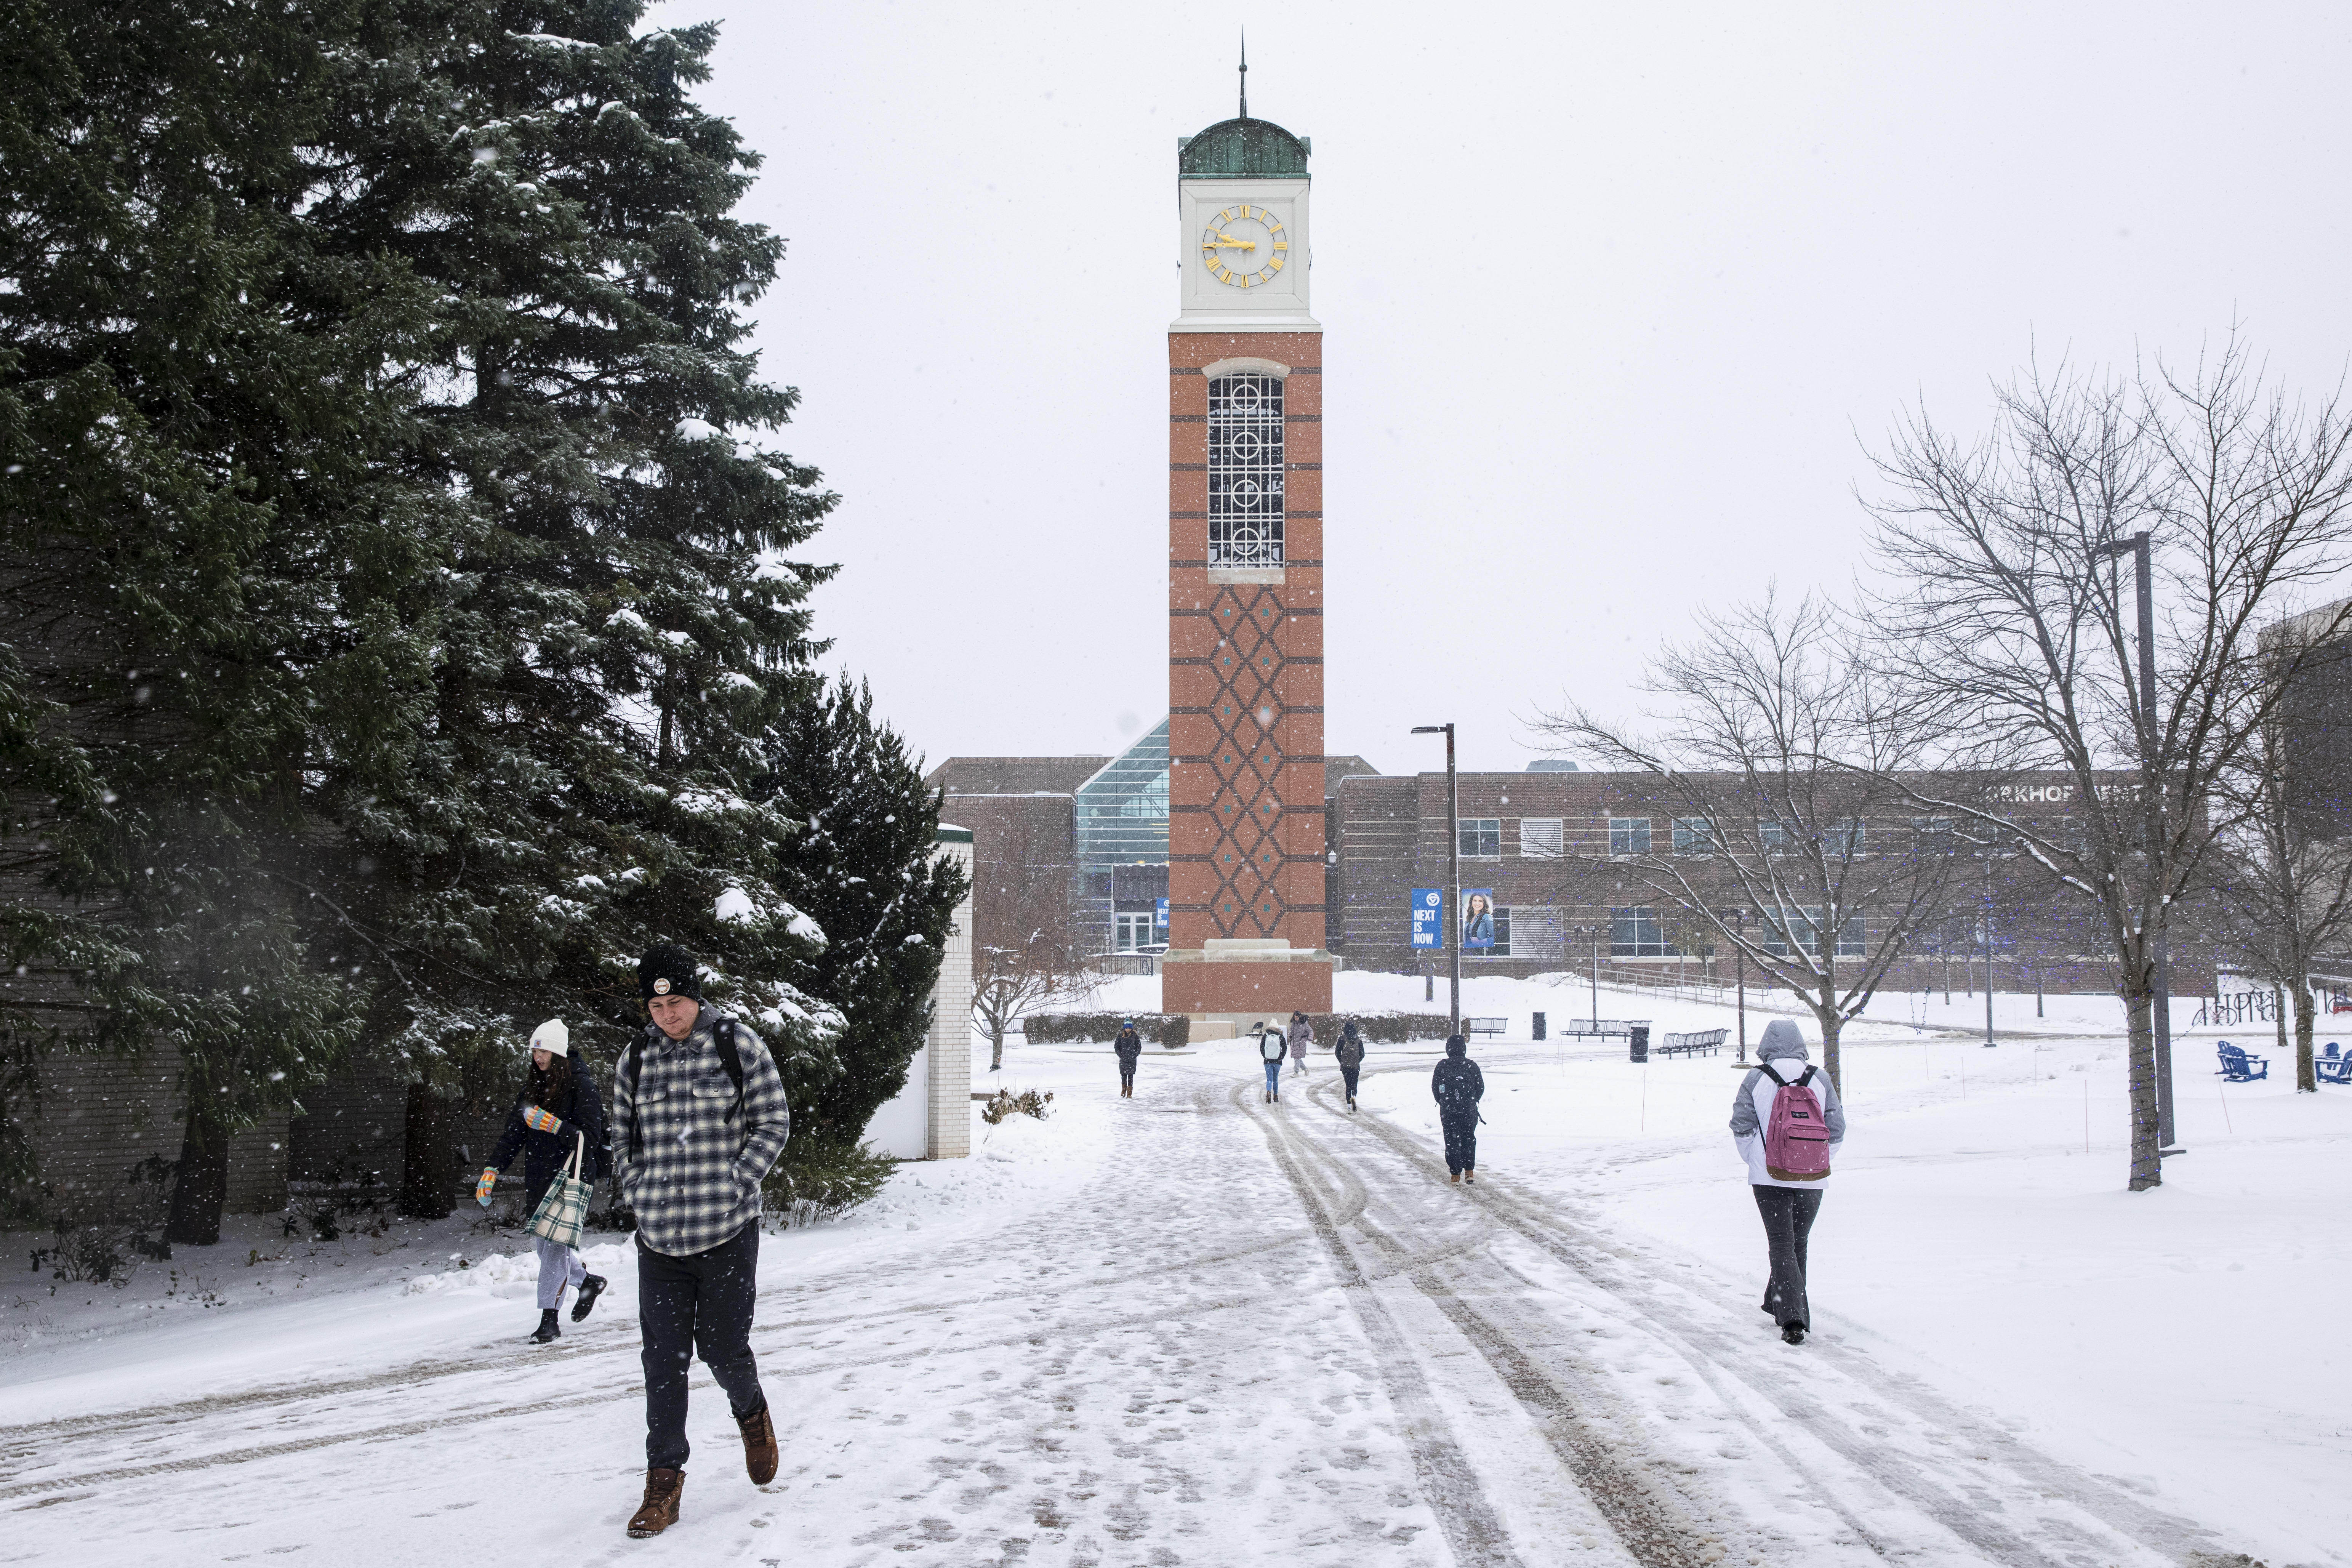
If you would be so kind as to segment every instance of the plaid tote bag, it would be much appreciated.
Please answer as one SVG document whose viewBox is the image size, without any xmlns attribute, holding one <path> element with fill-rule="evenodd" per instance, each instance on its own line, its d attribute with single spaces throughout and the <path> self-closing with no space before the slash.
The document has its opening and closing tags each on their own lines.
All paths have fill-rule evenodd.
<svg viewBox="0 0 2352 1568">
<path fill-rule="evenodd" d="M 591 1192 L 590 1184 L 579 1178 L 584 1153 L 584 1133 L 576 1134 L 577 1147 L 567 1169 L 556 1173 L 527 1226 L 528 1232 L 560 1246 L 575 1247 L 581 1236 Z"/>
</svg>

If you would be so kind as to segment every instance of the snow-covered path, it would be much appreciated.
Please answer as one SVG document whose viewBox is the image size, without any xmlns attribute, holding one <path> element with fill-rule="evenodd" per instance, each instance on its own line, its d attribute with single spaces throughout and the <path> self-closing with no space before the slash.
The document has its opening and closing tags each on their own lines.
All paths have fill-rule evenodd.
<svg viewBox="0 0 2352 1568">
<path fill-rule="evenodd" d="M 1249 1063 L 1215 1057 L 1151 1062 L 1134 1100 L 1104 1104 L 1116 1135 L 1074 1199 L 945 1245 L 868 1247 L 764 1273 L 756 1346 L 785 1454 L 775 1483 L 751 1488 L 719 1394 L 698 1371 L 682 1526 L 649 1543 L 621 1535 L 643 1471 L 637 1338 L 625 1298 L 544 1352 L 517 1348 L 522 1317 L 420 1360 L 394 1334 L 378 1355 L 356 1321 L 343 1373 L 101 1414 L 72 1415 L 70 1378 L 47 1401 L 58 1416 L 0 1427 L 0 1562 L 190 1563 L 299 1553 L 301 1562 L 692 1560 L 773 1563 L 1992 1563 L 2129 1568 L 2230 1549 L 2121 1489 L 2060 1466 L 1829 1333 L 1783 1348 L 1747 1296 L 1610 1234 L 1576 1205 L 1495 1173 L 1475 1188 L 1450 1187 L 1424 1134 L 1339 1105 L 1328 1059 L 1279 1107 L 1264 1106 Z"/>
</svg>

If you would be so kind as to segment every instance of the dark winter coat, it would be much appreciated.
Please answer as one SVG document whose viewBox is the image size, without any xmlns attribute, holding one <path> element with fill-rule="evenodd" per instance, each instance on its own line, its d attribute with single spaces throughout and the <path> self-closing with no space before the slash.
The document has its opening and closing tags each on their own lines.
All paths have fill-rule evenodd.
<svg viewBox="0 0 2352 1568">
<path fill-rule="evenodd" d="M 1432 1080 L 1433 1094 L 1444 1116 L 1475 1116 L 1484 1091 L 1483 1075 L 1478 1066 L 1466 1058 L 1466 1042 L 1462 1036 L 1453 1036 L 1447 1040 L 1445 1058 L 1434 1067 Z"/>
<path fill-rule="evenodd" d="M 542 1107 L 557 1116 L 561 1125 L 553 1134 L 527 1128 L 522 1117 L 527 1097 L 519 1094 L 501 1135 L 486 1163 L 489 1169 L 502 1172 L 520 1150 L 524 1158 L 526 1205 L 534 1212 L 558 1172 L 566 1170 L 576 1148 L 575 1133 L 586 1134 L 586 1152 L 581 1167 L 582 1179 L 593 1182 L 611 1173 L 611 1163 L 606 1120 L 593 1072 L 583 1061 L 574 1060 L 569 1090 L 560 1104 Z"/>
<path fill-rule="evenodd" d="M 1131 1028 L 1122 1029 L 1114 1041 L 1114 1050 L 1120 1063 L 1122 1071 L 1132 1071 L 1142 1049 L 1142 1044 L 1139 1033 Z"/>
<path fill-rule="evenodd" d="M 1352 1022 L 1345 1026 L 1335 1047 L 1335 1055 L 1338 1064 L 1344 1068 L 1359 1068 L 1365 1057 L 1365 1047 L 1356 1026 Z"/>
</svg>

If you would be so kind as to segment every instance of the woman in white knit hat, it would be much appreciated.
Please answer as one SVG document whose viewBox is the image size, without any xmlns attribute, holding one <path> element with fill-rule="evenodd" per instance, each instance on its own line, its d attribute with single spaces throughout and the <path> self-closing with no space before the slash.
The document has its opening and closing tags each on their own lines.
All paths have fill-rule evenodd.
<svg viewBox="0 0 2352 1568">
<path fill-rule="evenodd" d="M 537 1027 L 530 1039 L 530 1066 L 524 1088 L 477 1184 L 477 1200 L 487 1208 L 499 1174 L 520 1150 L 524 1154 L 526 1211 L 534 1213 L 556 1174 L 568 1169 L 583 1134 L 586 1147 L 579 1175 L 591 1184 L 609 1173 L 606 1122 L 592 1070 L 577 1070 L 570 1054 L 567 1025 L 552 1018 Z M 530 1341 L 544 1344 L 560 1336 L 558 1310 L 567 1286 L 579 1291 L 571 1315 L 574 1322 L 583 1320 L 608 1282 L 602 1277 L 588 1274 L 574 1247 L 533 1237 L 540 1265 L 537 1301 L 542 1317 Z"/>
</svg>

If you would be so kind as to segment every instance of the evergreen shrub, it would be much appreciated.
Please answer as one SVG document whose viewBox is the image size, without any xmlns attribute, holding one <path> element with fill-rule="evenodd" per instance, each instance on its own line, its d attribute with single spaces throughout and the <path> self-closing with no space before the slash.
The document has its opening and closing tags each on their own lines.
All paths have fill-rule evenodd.
<svg viewBox="0 0 2352 1568">
<path fill-rule="evenodd" d="M 785 1156 L 762 1183 L 765 1210 L 783 1229 L 836 1216 L 871 1199 L 886 1183 L 898 1162 L 866 1149 L 820 1142 L 801 1145 L 796 1138 L 788 1145 Z"/>
<path fill-rule="evenodd" d="M 1142 1039 L 1171 1048 L 1179 1048 L 1189 1041 L 1190 1020 L 1187 1015 L 1097 1012 L 1093 1013 L 1033 1013 L 1023 1018 L 1021 1028 L 1026 1040 L 1034 1044 L 1075 1043 L 1109 1043 L 1115 1039 L 1124 1023 L 1132 1018 Z"/>
</svg>

